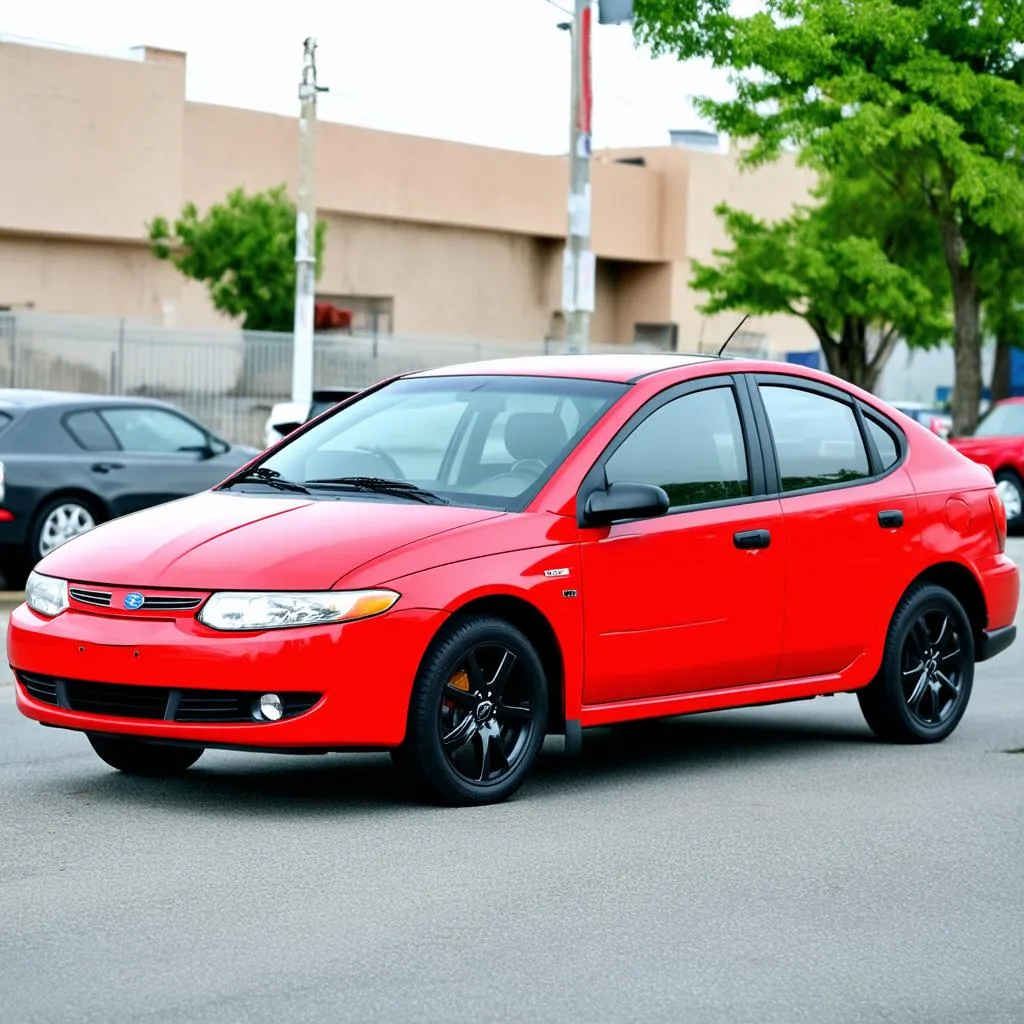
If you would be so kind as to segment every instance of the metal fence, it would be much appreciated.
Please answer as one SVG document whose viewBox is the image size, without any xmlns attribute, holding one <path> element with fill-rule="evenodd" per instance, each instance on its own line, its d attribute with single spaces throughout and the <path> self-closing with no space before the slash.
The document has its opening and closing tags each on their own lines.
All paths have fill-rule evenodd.
<svg viewBox="0 0 1024 1024">
<path fill-rule="evenodd" d="M 264 422 L 274 403 L 288 400 L 291 390 L 292 335 L 231 329 L 184 330 L 125 319 L 18 312 L 0 312 L 0 386 L 153 397 L 171 401 L 224 437 L 238 443 L 262 446 Z M 314 338 L 314 379 L 316 386 L 364 387 L 395 374 L 472 360 L 559 351 L 559 342 L 351 334 L 330 334 Z M 623 351 L 623 346 L 604 346 L 604 350 Z"/>
</svg>

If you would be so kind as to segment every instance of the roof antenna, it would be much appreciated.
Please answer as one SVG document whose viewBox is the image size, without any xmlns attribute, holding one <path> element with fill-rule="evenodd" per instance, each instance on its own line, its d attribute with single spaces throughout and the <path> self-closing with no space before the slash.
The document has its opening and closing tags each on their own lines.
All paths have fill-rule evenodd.
<svg viewBox="0 0 1024 1024">
<path fill-rule="evenodd" d="M 722 357 L 723 353 L 730 342 L 743 326 L 750 316 L 748 312 L 730 334 L 717 353 L 717 357 Z"/>
</svg>

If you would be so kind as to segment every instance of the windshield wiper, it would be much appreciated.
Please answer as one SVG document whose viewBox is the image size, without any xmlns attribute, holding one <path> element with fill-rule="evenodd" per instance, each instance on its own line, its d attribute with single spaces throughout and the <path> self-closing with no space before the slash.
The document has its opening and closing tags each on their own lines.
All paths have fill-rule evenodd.
<svg viewBox="0 0 1024 1024">
<path fill-rule="evenodd" d="M 412 483 L 377 477 L 352 476 L 333 478 L 307 480 L 308 485 L 312 485 L 347 487 L 368 492 L 392 494 L 409 498 L 431 504 L 449 504 L 448 500 L 441 496 Z"/>
<path fill-rule="evenodd" d="M 225 486 L 232 486 L 239 483 L 248 482 L 262 483 L 279 490 L 309 494 L 311 490 L 302 484 L 283 478 L 278 471 L 262 466 L 258 466 L 241 474 Z"/>
</svg>

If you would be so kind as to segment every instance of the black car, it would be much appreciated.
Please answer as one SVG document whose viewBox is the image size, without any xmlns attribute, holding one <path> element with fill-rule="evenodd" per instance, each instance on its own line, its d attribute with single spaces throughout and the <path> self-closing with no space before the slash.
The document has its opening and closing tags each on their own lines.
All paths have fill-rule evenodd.
<svg viewBox="0 0 1024 1024">
<path fill-rule="evenodd" d="M 8 587 L 21 587 L 34 564 L 52 549 L 101 522 L 213 487 L 257 453 L 257 449 L 229 444 L 169 404 L 154 400 L 0 388 L 0 573 Z"/>
</svg>

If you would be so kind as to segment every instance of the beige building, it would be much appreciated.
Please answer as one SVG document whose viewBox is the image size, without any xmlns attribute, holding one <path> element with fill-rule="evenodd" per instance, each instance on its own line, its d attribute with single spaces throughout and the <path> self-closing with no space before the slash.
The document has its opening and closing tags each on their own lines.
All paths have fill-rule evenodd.
<svg viewBox="0 0 1024 1024">
<path fill-rule="evenodd" d="M 146 223 L 159 214 L 172 219 L 187 200 L 204 209 L 238 185 L 250 191 L 285 183 L 294 194 L 299 163 L 296 119 L 185 101 L 185 55 L 151 48 L 140 49 L 133 61 L 0 42 L 0 306 L 50 312 L 124 317 L 184 328 L 228 325 L 212 308 L 202 286 L 185 282 L 173 267 L 152 257 L 145 242 Z M 364 324 L 375 314 L 381 331 L 402 335 L 532 342 L 558 335 L 568 172 L 565 158 L 531 155 L 324 123 L 318 129 L 317 202 L 329 229 L 319 296 L 353 309 Z M 757 173 L 740 172 L 734 155 L 668 146 L 637 151 L 594 154 L 592 241 L 598 258 L 594 344 L 646 341 L 692 350 L 717 344 L 736 325 L 735 315 L 705 320 L 688 285 L 692 258 L 708 259 L 726 240 L 712 208 L 723 199 L 766 217 L 782 216 L 805 197 L 810 178 L 788 159 Z M 759 340 L 777 352 L 815 347 L 803 321 L 780 317 L 748 321 L 746 341 Z"/>
</svg>

